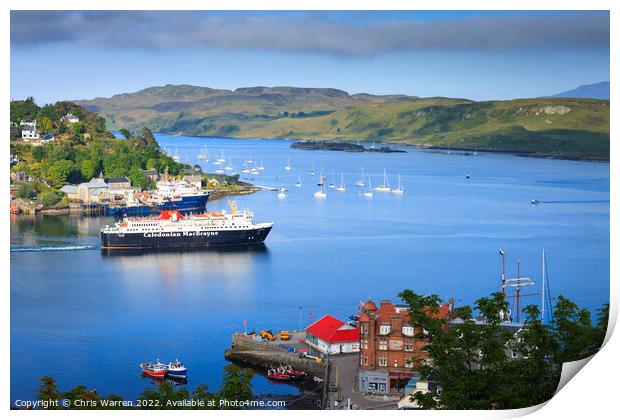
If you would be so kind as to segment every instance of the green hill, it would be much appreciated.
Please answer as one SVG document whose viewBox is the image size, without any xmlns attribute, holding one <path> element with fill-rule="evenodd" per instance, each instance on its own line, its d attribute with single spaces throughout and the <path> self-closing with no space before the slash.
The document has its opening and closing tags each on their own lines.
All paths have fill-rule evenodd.
<svg viewBox="0 0 620 420">
<path fill-rule="evenodd" d="M 445 147 L 514 152 L 530 155 L 609 160 L 609 100 L 565 98 L 543 98 L 477 102 L 464 99 L 438 98 L 421 98 L 402 95 L 389 95 L 349 94 L 341 90 L 325 88 L 265 87 L 240 88 L 233 91 L 185 85 L 168 85 L 161 87 L 153 87 L 133 93 L 76 102 L 106 118 L 110 128 L 138 129 L 147 126 L 156 131 L 196 135 L 253 138 L 298 138 L 328 140 L 372 140 L 420 145 L 426 147 Z"/>
</svg>

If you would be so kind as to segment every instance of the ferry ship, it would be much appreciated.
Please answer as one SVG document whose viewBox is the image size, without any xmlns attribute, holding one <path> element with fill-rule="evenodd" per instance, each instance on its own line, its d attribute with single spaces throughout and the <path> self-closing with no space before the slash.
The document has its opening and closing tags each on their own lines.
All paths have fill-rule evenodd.
<svg viewBox="0 0 620 420">
<path fill-rule="evenodd" d="M 164 180 L 157 182 L 157 192 L 153 198 L 154 203 L 156 206 L 157 210 L 177 210 L 181 212 L 205 212 L 207 202 L 211 194 L 211 191 L 203 191 L 185 181 L 170 181 Z"/>
<path fill-rule="evenodd" d="M 199 214 L 183 215 L 177 210 L 163 210 L 158 217 L 126 217 L 112 226 L 106 225 L 101 231 L 101 241 L 103 249 L 133 249 L 156 248 L 194 248 L 231 245 L 239 245 L 260 243 L 264 242 L 272 228 L 274 223 L 253 223 L 253 214 L 249 211 L 237 212 L 235 203 L 229 202 L 231 213 L 225 213 L 206 212 Z"/>
</svg>

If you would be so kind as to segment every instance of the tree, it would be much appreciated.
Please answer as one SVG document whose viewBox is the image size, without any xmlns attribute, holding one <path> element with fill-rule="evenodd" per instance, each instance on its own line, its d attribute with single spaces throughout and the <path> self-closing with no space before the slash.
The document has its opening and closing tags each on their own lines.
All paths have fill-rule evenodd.
<svg viewBox="0 0 620 420">
<path fill-rule="evenodd" d="M 146 409 L 168 409 L 177 408 L 169 403 L 183 401 L 189 399 L 189 392 L 185 389 L 176 389 L 174 385 L 169 381 L 164 381 L 159 383 L 158 383 L 156 388 L 149 388 L 144 391 L 139 398 L 140 400 L 157 401 L 158 403 L 150 406 L 142 407 Z"/>
<path fill-rule="evenodd" d="M 39 131 L 43 134 L 46 134 L 53 130 L 53 123 L 51 119 L 47 117 L 43 117 L 40 121 L 39 127 Z"/>
<path fill-rule="evenodd" d="M 17 188 L 16 193 L 16 197 L 24 199 L 28 199 L 31 198 L 35 191 L 34 187 L 31 184 L 27 183 L 21 183 Z"/>
<path fill-rule="evenodd" d="M 36 389 L 37 401 L 50 402 L 49 409 L 56 409 L 55 402 L 59 401 L 61 395 L 57 387 L 55 379 L 48 376 L 45 376 L 40 379 L 41 385 Z"/>
<path fill-rule="evenodd" d="M 45 207 L 49 207 L 53 206 L 58 203 L 59 199 L 59 198 L 54 192 L 49 189 L 45 191 L 44 191 L 39 194 L 37 198 L 40 203 Z"/>
<path fill-rule="evenodd" d="M 54 163 L 48 168 L 47 173 L 47 177 L 50 182 L 55 186 L 61 186 L 66 183 L 70 176 L 74 170 L 74 163 L 69 160 L 59 160 Z"/>
<path fill-rule="evenodd" d="M 75 136 L 79 136 L 79 135 L 84 133 L 86 130 L 83 122 L 79 121 L 72 124 L 71 125 L 71 133 Z"/>
<path fill-rule="evenodd" d="M 86 159 L 82 161 L 80 169 L 81 175 L 83 179 L 88 180 L 92 179 L 97 173 L 100 169 L 100 164 L 98 160 L 92 159 Z"/>
<path fill-rule="evenodd" d="M 224 367 L 224 375 L 220 392 L 218 393 L 219 399 L 231 401 L 244 401 L 252 399 L 252 392 L 251 381 L 255 373 L 251 369 L 241 368 L 232 364 Z M 230 408 L 237 408 L 235 407 L 227 407 Z"/>
<path fill-rule="evenodd" d="M 128 176 L 133 186 L 141 189 L 145 189 L 147 187 L 148 181 L 146 174 L 137 166 L 133 166 L 130 170 Z"/>
<path fill-rule="evenodd" d="M 561 370 L 561 363 L 585 357 L 600 348 L 600 336 L 606 328 L 605 307 L 600 311 L 600 327 L 591 327 L 589 312 L 560 295 L 557 299 L 551 325 L 542 325 L 538 306 L 532 305 L 524 308 L 525 321 L 522 329 L 515 335 L 503 327 L 501 314 L 506 313 L 508 306 L 505 296 L 500 292 L 476 300 L 474 307 L 466 306 L 453 310 L 459 321 L 446 324 L 446 320 L 434 318 L 431 314 L 437 310 L 440 301 L 437 296 L 421 296 L 407 289 L 399 295 L 408 306 L 411 322 L 416 328 L 415 338 L 426 341 L 424 348 L 432 362 L 426 365 L 417 360 L 414 365 L 424 379 L 441 384 L 441 395 L 417 393 L 411 398 L 424 408 L 459 409 L 509 409 L 530 406 L 544 402 L 552 397 L 557 387 Z M 515 360 L 508 356 L 508 352 L 513 349 L 523 356 Z"/>
<path fill-rule="evenodd" d="M 29 97 L 25 100 L 10 101 L 10 118 L 12 122 L 18 123 L 24 119 L 35 119 L 37 115 L 39 108 L 36 104 L 33 97 Z"/>
<path fill-rule="evenodd" d="M 36 146 L 32 148 L 32 156 L 35 161 L 40 162 L 46 157 L 47 153 L 45 148 L 41 146 Z"/>
</svg>

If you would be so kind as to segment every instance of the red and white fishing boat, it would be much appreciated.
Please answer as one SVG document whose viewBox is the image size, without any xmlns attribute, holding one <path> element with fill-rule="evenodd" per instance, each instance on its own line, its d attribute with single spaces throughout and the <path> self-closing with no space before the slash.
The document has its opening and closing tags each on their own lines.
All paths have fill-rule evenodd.
<svg viewBox="0 0 620 420">
<path fill-rule="evenodd" d="M 269 369 L 267 373 L 267 378 L 272 380 L 281 381 L 291 381 L 293 378 L 289 375 L 285 373 L 278 372 L 278 370 L 274 369 Z"/>
<path fill-rule="evenodd" d="M 140 367 L 145 375 L 155 378 L 164 378 L 167 372 L 167 365 L 162 363 L 157 359 L 156 363 L 145 362 L 140 364 Z"/>
</svg>

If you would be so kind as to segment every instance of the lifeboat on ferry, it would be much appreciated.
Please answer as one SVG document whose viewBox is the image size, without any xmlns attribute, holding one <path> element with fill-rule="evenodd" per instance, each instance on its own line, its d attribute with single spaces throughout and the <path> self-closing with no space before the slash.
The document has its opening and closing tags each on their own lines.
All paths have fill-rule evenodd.
<svg viewBox="0 0 620 420">
<path fill-rule="evenodd" d="M 179 211 L 175 210 L 162 210 L 160 213 L 159 219 L 162 220 L 170 220 L 174 221 L 181 220 L 183 217 L 181 213 Z"/>
</svg>

